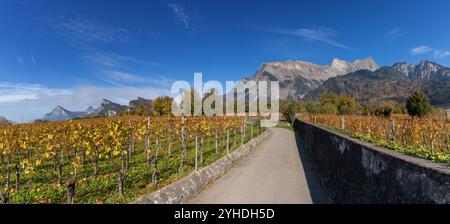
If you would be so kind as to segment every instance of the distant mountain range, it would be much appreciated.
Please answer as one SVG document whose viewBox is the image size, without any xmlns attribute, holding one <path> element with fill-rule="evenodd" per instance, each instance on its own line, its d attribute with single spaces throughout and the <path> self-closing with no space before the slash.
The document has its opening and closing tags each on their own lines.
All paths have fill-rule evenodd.
<svg viewBox="0 0 450 224">
<path fill-rule="evenodd" d="M 46 114 L 41 120 L 54 121 L 59 121 L 68 120 L 76 118 L 86 117 L 103 116 L 113 116 L 122 113 L 126 111 L 134 111 L 139 109 L 141 105 L 151 106 L 151 100 L 147 100 L 143 98 L 139 98 L 136 100 L 131 100 L 129 106 L 122 105 L 111 101 L 103 98 L 103 100 L 98 108 L 95 108 L 91 106 L 85 111 L 77 112 L 70 111 L 60 106 L 55 107 L 52 112 Z"/>
<path fill-rule="evenodd" d="M 303 61 L 293 61 L 265 63 L 261 67 L 251 79 L 244 79 L 244 83 L 249 80 L 260 81 L 280 81 L 280 99 L 291 99 L 295 100 L 308 99 L 318 99 L 324 93 L 329 92 L 333 92 L 339 95 L 349 95 L 354 97 L 361 101 L 386 101 L 390 100 L 400 102 L 404 102 L 409 94 L 418 89 L 423 91 L 429 97 L 432 104 L 446 104 L 450 103 L 450 69 L 446 67 L 430 61 L 423 61 L 417 65 L 409 64 L 403 62 L 381 68 L 377 64 L 371 57 L 363 60 L 357 60 L 353 63 L 337 59 L 333 59 L 331 64 L 323 66 Z"/>
</svg>

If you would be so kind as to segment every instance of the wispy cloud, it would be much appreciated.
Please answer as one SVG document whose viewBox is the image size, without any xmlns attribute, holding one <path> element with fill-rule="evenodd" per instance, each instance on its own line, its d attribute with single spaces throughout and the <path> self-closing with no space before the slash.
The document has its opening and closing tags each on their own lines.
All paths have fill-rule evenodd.
<svg viewBox="0 0 450 224">
<path fill-rule="evenodd" d="M 182 24 L 183 28 L 190 30 L 194 30 L 198 28 L 198 25 L 201 20 L 201 17 L 197 14 L 192 13 L 188 13 L 185 6 L 181 3 L 177 2 L 169 2 L 165 0 L 161 1 L 173 12 L 176 17 L 177 22 Z"/>
<path fill-rule="evenodd" d="M 158 63 L 154 62 L 146 61 L 135 58 L 130 56 L 126 56 L 113 53 L 105 53 L 97 51 L 92 51 L 84 56 L 85 61 L 91 64 L 98 65 L 106 67 L 115 68 L 120 68 L 125 66 L 128 64 L 137 64 L 142 65 L 155 66 L 159 65 Z"/>
<path fill-rule="evenodd" d="M 101 42 L 105 43 L 122 42 L 126 42 L 130 40 L 129 36 L 129 32 L 127 29 L 105 24 L 95 19 L 88 18 L 84 18 L 79 16 L 79 17 L 70 18 L 62 17 L 54 18 L 49 21 L 50 28 L 56 33 L 62 36 L 71 40 L 86 42 Z"/>
<path fill-rule="evenodd" d="M 111 71 L 109 74 L 110 78 L 114 79 L 114 80 L 123 82 L 128 83 L 135 83 L 144 82 L 145 80 L 145 78 L 139 76 L 124 72 L 118 71 Z"/>
<path fill-rule="evenodd" d="M 16 52 L 15 51 L 15 56 L 18 63 L 22 65 L 24 65 L 24 61 L 22 57 Z"/>
<path fill-rule="evenodd" d="M 418 55 L 422 55 L 430 53 L 433 53 L 433 57 L 437 59 L 440 59 L 445 58 L 450 56 L 450 51 L 443 50 L 439 49 L 435 49 L 431 47 L 424 45 L 420 45 L 422 46 L 419 46 L 410 50 L 411 55 L 418 56 Z"/>
<path fill-rule="evenodd" d="M 386 37 L 391 41 L 393 41 L 405 35 L 405 33 L 406 33 L 404 29 L 397 28 L 393 28 L 395 29 L 390 30 L 386 33 Z"/>
<path fill-rule="evenodd" d="M 35 84 L 13 83 L 0 82 L 0 105 L 10 103 L 12 103 L 29 100 L 36 100 L 42 98 L 55 97 L 53 96 L 71 95 L 71 92 L 67 90 L 61 90 L 57 89 L 47 88 L 41 85 Z"/>
<path fill-rule="evenodd" d="M 332 29 L 326 28 L 304 28 L 300 29 L 293 30 L 285 29 L 259 29 L 268 32 L 295 36 L 303 38 L 307 40 L 314 41 L 318 41 L 332 46 L 349 50 L 355 50 L 355 49 L 347 46 L 339 42 L 334 39 L 338 32 Z"/>
<path fill-rule="evenodd" d="M 166 88 L 170 87 L 174 80 L 174 79 L 165 76 L 159 75 L 148 75 L 146 76 L 133 74 L 128 72 L 124 72 L 124 70 L 132 69 L 137 65 L 155 66 L 159 65 L 158 63 L 141 60 L 133 57 L 121 55 L 113 53 L 104 53 L 97 51 L 91 51 L 90 53 L 85 55 L 84 58 L 87 63 L 94 65 L 95 69 L 101 73 L 100 79 L 108 83 L 118 87 L 151 85 Z"/>
<path fill-rule="evenodd" d="M 450 56 L 450 51 L 436 50 L 435 49 L 434 56 L 434 57 L 439 59 L 441 58 L 445 58 Z"/>
<path fill-rule="evenodd" d="M 119 85 L 135 85 L 140 86 L 151 85 L 159 87 L 168 89 L 172 84 L 175 80 L 169 77 L 160 75 L 145 76 L 133 74 L 116 70 L 111 71 L 105 71 L 104 73 L 105 75 L 104 80 L 112 84 Z"/>
<path fill-rule="evenodd" d="M 419 55 L 426 54 L 434 50 L 430 47 L 424 45 L 420 45 L 422 46 L 419 46 L 410 50 L 410 53 L 413 55 Z"/>
</svg>

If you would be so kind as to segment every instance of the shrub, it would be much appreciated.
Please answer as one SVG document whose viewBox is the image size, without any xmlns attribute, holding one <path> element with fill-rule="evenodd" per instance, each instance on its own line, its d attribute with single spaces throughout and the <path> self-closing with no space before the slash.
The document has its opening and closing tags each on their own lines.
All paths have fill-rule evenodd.
<svg viewBox="0 0 450 224">
<path fill-rule="evenodd" d="M 378 116 L 390 117 L 392 114 L 394 110 L 394 105 L 390 103 L 386 103 L 382 104 L 375 109 L 375 115 Z"/>
<path fill-rule="evenodd" d="M 311 114 L 317 114 L 318 110 L 318 106 L 316 101 L 308 100 L 310 101 L 303 102 L 301 105 L 301 111 L 302 113 Z"/>
<path fill-rule="evenodd" d="M 296 115 L 300 112 L 300 108 L 297 102 L 293 101 L 291 101 L 287 106 L 287 111 L 285 113 L 286 117 L 287 115 L 287 120 L 291 123 L 293 123 L 295 120 Z"/>
<path fill-rule="evenodd" d="M 325 103 L 327 104 L 320 105 L 318 109 L 318 113 L 321 114 L 327 114 L 336 115 L 338 112 L 337 106 L 335 104 L 329 103 Z"/>
</svg>

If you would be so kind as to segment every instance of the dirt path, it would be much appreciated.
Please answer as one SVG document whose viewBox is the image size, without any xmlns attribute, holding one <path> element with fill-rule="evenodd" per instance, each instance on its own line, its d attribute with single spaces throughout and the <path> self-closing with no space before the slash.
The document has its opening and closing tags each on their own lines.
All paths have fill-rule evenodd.
<svg viewBox="0 0 450 224">
<path fill-rule="evenodd" d="M 213 204 L 242 203 L 250 204 L 257 203 L 298 203 L 302 204 L 319 203 L 329 203 L 330 201 L 318 183 L 307 160 L 302 153 L 298 151 L 294 132 L 285 129 L 273 128 L 273 133 L 270 138 L 260 145 L 257 151 L 242 161 L 216 182 L 211 185 L 201 194 L 186 203 L 198 203 L 202 204 L 209 203 Z"/>
</svg>

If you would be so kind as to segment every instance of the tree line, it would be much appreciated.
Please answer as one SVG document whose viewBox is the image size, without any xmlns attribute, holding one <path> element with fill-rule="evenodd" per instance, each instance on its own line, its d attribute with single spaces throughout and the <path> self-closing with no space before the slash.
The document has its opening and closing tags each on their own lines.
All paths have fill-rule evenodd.
<svg viewBox="0 0 450 224">
<path fill-rule="evenodd" d="M 442 109 L 434 108 L 431 105 L 426 95 L 419 91 L 414 91 L 408 98 L 405 104 L 390 101 L 380 102 L 365 102 L 361 103 L 351 96 L 339 96 L 334 93 L 325 93 L 317 100 L 304 100 L 300 101 L 288 100 L 284 100 L 280 102 L 280 111 L 288 121 L 292 121 L 297 113 L 315 115 L 325 114 L 332 115 L 372 115 L 388 117 L 394 114 L 407 114 L 411 116 L 423 117 L 432 113 L 438 114 L 443 113 Z"/>
</svg>

